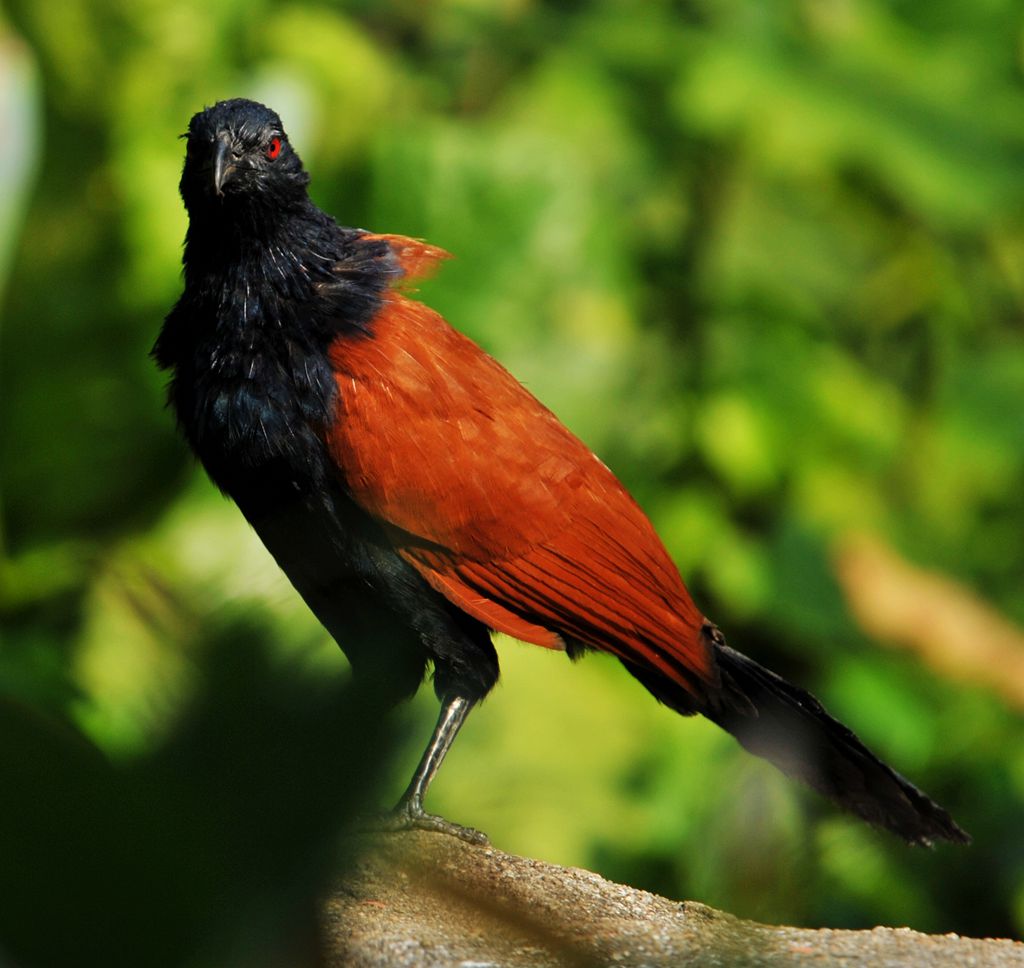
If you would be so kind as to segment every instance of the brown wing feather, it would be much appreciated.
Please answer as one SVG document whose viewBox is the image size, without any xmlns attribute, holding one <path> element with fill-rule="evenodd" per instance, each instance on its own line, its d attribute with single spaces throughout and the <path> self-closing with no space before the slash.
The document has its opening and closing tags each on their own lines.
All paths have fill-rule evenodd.
<svg viewBox="0 0 1024 968">
<path fill-rule="evenodd" d="M 566 637 L 659 670 L 691 691 L 698 691 L 697 679 L 716 681 L 715 665 L 699 632 L 703 619 L 647 518 L 606 466 L 499 364 L 430 309 L 397 293 L 389 293 L 368 339 L 339 339 L 330 352 L 339 388 L 339 414 L 328 443 L 354 499 L 387 526 L 396 548 L 439 592 L 490 627 L 547 647 L 560 647 Z"/>
<path fill-rule="evenodd" d="M 402 270 L 402 282 L 431 277 L 442 261 L 452 258 L 451 254 L 445 250 L 421 240 L 394 234 L 374 234 L 368 233 L 361 237 L 371 241 L 375 240 L 387 242 L 396 261 Z"/>
</svg>

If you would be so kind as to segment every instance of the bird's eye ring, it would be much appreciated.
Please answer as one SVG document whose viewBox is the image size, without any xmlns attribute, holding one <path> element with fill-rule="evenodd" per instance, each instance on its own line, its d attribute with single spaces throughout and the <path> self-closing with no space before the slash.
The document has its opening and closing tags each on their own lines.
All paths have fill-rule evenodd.
<svg viewBox="0 0 1024 968">
<path fill-rule="evenodd" d="M 282 146 L 281 137 L 274 136 L 270 141 L 265 150 L 266 157 L 271 160 L 275 160 L 280 155 Z"/>
</svg>

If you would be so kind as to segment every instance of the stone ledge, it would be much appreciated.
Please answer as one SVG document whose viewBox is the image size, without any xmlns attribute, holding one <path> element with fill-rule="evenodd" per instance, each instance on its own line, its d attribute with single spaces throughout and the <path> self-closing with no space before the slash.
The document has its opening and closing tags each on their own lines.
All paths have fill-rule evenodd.
<svg viewBox="0 0 1024 968">
<path fill-rule="evenodd" d="M 902 927 L 857 931 L 769 926 L 743 920 L 695 902 L 677 902 L 608 881 L 589 871 L 562 867 L 470 845 L 442 834 L 416 832 L 362 837 L 352 869 L 325 907 L 332 968 L 541 968 L 568 966 L 739 968 L 767 966 L 822 966 L 907 968 L 1024 966 L 1024 943 L 926 935 Z"/>
</svg>

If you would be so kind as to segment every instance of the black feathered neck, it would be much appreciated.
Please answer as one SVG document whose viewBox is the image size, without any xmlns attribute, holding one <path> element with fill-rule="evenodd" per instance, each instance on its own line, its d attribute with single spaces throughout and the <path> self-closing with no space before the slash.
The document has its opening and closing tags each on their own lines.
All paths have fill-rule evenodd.
<svg viewBox="0 0 1024 968">
<path fill-rule="evenodd" d="M 308 201 L 304 207 L 261 222 L 257 232 L 238 222 L 222 219 L 212 224 L 191 218 L 183 254 L 185 289 L 154 349 L 158 363 L 165 368 L 180 362 L 179 348 L 208 340 L 243 341 L 255 347 L 261 334 L 278 334 L 279 338 L 302 339 L 323 352 L 334 337 L 345 332 L 368 332 L 384 291 L 399 271 L 387 242 L 367 238 L 361 230 L 342 227 Z M 188 319 L 188 340 L 182 343 L 175 339 L 178 318 Z"/>
</svg>

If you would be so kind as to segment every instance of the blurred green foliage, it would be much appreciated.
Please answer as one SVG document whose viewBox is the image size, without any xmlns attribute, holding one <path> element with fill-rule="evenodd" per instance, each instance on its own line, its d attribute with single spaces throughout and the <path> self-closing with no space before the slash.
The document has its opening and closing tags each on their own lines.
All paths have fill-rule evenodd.
<svg viewBox="0 0 1024 968">
<path fill-rule="evenodd" d="M 5 124 L 0 214 L 2 519 L 0 693 L 52 720 L 70 722 L 126 771 L 141 769 L 177 736 L 206 678 L 208 629 L 260 626 L 284 666 L 333 681 L 345 665 L 231 506 L 203 479 L 176 436 L 148 350 L 180 287 L 177 265 L 186 222 L 176 192 L 182 132 L 192 112 L 225 96 L 254 96 L 278 109 L 313 176 L 313 196 L 343 223 L 425 237 L 458 255 L 422 294 L 512 370 L 606 459 L 650 513 L 698 599 L 737 647 L 812 688 L 864 738 L 952 810 L 977 839 L 971 848 L 915 852 L 814 802 L 703 721 L 681 721 L 656 706 L 613 662 L 580 662 L 502 641 L 504 684 L 473 716 L 430 796 L 433 809 L 487 830 L 498 845 L 767 920 L 839 926 L 908 923 L 919 929 L 1005 936 L 1024 931 L 1024 747 L 1020 715 L 983 688 L 939 678 L 912 659 L 876 648 L 851 617 L 833 569 L 833 542 L 854 530 L 876 534 L 917 562 L 956 578 L 1016 622 L 1024 619 L 1024 14 L 1016 0 L 787 0 L 674 0 L 353 2 L 10 0 L 0 19 L 0 104 Z M 390 786 L 399 793 L 435 713 L 425 688 Z M 329 721 L 315 748 L 352 758 Z"/>
</svg>

